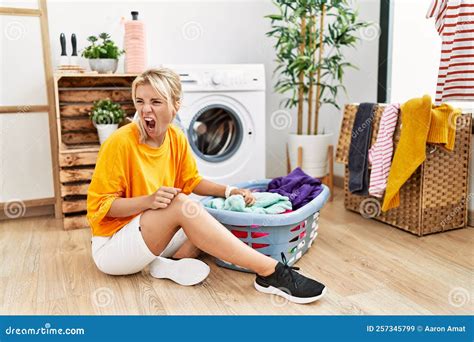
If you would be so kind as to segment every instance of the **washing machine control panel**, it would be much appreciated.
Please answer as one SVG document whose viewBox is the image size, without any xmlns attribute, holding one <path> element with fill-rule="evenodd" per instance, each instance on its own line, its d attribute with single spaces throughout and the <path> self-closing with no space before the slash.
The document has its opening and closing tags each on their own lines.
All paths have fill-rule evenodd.
<svg viewBox="0 0 474 342">
<path fill-rule="evenodd" d="M 209 65 L 198 66 L 200 65 L 190 66 L 170 65 L 169 67 L 179 73 L 183 87 L 183 91 L 242 91 L 265 90 L 265 72 L 263 66 L 259 65 L 245 65 L 241 66 L 237 65 L 225 66 L 226 67 Z"/>
<path fill-rule="evenodd" d="M 205 79 L 205 84 L 214 86 L 215 87 L 222 87 L 222 86 L 226 87 L 241 86 L 250 82 L 246 79 L 245 74 L 241 72 L 222 72 L 218 71 L 213 73 L 207 73 L 204 75 Z"/>
<path fill-rule="evenodd" d="M 214 72 L 204 72 L 197 74 L 193 74 L 192 78 L 183 81 L 183 86 L 190 90 L 194 88 L 201 90 L 207 90 L 211 91 L 216 90 L 255 90 L 261 88 L 262 86 L 260 79 L 244 72 L 233 71 L 231 72 L 218 71 Z"/>
</svg>

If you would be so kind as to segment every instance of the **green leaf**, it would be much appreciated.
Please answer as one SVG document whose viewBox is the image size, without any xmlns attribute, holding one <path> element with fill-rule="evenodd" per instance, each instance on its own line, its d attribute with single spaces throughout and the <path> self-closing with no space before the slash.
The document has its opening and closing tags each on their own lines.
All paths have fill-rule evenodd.
<svg viewBox="0 0 474 342">
<path fill-rule="evenodd" d="M 265 18 L 269 18 L 273 20 L 281 20 L 283 19 L 282 15 L 281 15 L 271 14 L 273 15 L 269 15 L 265 16 Z"/>
</svg>

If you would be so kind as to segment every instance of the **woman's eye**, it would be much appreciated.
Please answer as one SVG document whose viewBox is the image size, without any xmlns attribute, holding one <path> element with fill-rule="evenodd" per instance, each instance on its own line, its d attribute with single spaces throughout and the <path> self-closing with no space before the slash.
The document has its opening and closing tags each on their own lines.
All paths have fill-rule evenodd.
<svg viewBox="0 0 474 342">
<path fill-rule="evenodd" d="M 158 105 L 161 104 L 161 101 L 154 101 L 153 103 L 154 105 Z"/>
<path fill-rule="evenodd" d="M 143 102 L 140 100 L 136 100 L 136 104 L 137 103 L 141 104 Z"/>
</svg>

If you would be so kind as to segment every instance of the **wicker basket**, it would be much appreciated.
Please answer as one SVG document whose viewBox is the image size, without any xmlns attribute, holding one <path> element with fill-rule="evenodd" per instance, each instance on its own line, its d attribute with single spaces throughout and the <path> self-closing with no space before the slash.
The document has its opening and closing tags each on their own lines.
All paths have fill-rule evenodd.
<svg viewBox="0 0 474 342">
<path fill-rule="evenodd" d="M 428 234 L 467 227 L 467 198 L 468 194 L 471 127 L 472 114 L 464 114 L 457 119 L 457 126 L 455 148 L 453 152 L 446 151 L 444 148 L 433 145 L 427 145 L 427 158 L 402 187 L 400 191 L 400 206 L 383 213 L 380 209 L 383 200 L 370 196 L 363 196 L 353 195 L 348 189 L 348 159 L 352 128 L 358 107 L 357 103 L 345 106 L 344 114 L 336 154 L 336 161 L 345 164 L 344 201 L 346 209 L 359 212 L 363 215 L 394 226 L 420 236 Z M 371 147 L 375 142 L 380 121 L 385 105 L 380 103 L 375 109 Z M 400 120 L 394 134 L 395 150 L 400 137 Z"/>
</svg>

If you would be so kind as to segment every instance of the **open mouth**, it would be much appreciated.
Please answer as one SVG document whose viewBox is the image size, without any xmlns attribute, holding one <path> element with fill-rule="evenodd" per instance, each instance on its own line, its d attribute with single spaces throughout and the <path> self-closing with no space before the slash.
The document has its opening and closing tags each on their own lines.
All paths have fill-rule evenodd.
<svg viewBox="0 0 474 342">
<path fill-rule="evenodd" d="M 148 117 L 144 118 L 144 119 L 146 126 L 149 130 L 153 130 L 154 129 L 156 125 L 156 121 L 152 118 L 151 117 Z"/>
</svg>

